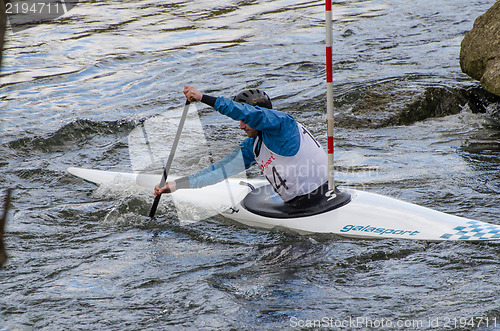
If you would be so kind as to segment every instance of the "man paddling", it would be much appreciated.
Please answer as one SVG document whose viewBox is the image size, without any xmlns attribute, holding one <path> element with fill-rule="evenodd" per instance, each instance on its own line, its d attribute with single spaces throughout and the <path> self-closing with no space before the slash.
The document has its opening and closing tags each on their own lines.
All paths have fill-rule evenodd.
<svg viewBox="0 0 500 331">
<path fill-rule="evenodd" d="M 186 97 L 190 102 L 200 101 L 212 107 L 220 113 L 240 122 L 240 127 L 248 136 L 235 151 L 218 162 L 194 174 L 167 183 L 161 188 L 157 185 L 155 189 L 155 196 L 164 193 L 172 193 L 178 189 L 193 188 L 198 188 L 214 184 L 244 170 L 239 164 L 243 164 L 246 170 L 254 164 L 258 164 L 269 182 L 286 203 L 295 206 L 300 206 L 312 203 L 321 197 L 327 191 L 328 169 L 327 155 L 324 150 L 308 130 L 295 120 L 291 115 L 272 109 L 272 102 L 266 93 L 257 89 L 244 90 L 235 96 L 233 100 L 223 97 L 215 97 L 203 94 L 194 87 L 186 85 L 183 90 Z"/>
</svg>

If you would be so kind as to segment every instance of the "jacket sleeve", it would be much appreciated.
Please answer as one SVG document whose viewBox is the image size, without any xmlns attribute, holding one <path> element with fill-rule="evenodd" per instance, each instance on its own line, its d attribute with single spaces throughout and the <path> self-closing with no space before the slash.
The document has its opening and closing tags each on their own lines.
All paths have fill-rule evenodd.
<svg viewBox="0 0 500 331">
<path fill-rule="evenodd" d="M 189 176 L 176 180 L 178 188 L 200 188 L 206 186 L 215 184 L 227 178 L 237 174 L 247 169 L 255 163 L 255 160 L 252 148 L 253 148 L 253 139 L 247 138 L 231 153 L 219 161 Z"/>
<path fill-rule="evenodd" d="M 296 154 L 300 146 L 300 135 L 298 131 L 297 123 L 291 115 L 279 111 L 256 106 L 251 106 L 247 104 L 234 102 L 233 100 L 223 97 L 217 97 L 214 105 L 214 109 L 222 114 L 227 116 L 235 120 L 239 120 L 251 127 L 260 131 L 263 133 L 263 138 L 268 148 L 279 155 L 288 156 L 292 156 Z"/>
<path fill-rule="evenodd" d="M 291 122 L 295 122 L 294 118 L 291 115 L 278 111 L 257 106 L 251 106 L 247 104 L 234 102 L 233 100 L 223 97 L 218 97 L 214 105 L 214 109 L 223 114 L 235 120 L 240 120 L 251 127 L 259 130 L 265 132 L 278 134 L 283 128 L 283 123 Z"/>
</svg>

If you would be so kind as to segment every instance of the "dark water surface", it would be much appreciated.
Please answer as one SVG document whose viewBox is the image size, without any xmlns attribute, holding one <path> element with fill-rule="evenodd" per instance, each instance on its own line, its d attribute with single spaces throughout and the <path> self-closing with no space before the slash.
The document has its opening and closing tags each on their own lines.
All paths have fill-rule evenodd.
<svg viewBox="0 0 500 331">
<path fill-rule="evenodd" d="M 324 31 L 323 2 L 313 1 L 131 1 L 84 1 L 58 20 L 6 35 L 8 40 L 0 84 L 0 177 L 4 188 L 15 187 L 5 241 L 11 259 L 0 272 L 0 330 L 147 329 L 291 329 L 321 321 L 317 326 L 338 329 L 498 329 L 500 324 L 500 247 L 495 243 L 435 243 L 395 240 L 372 241 L 343 239 L 328 235 L 305 236 L 279 231 L 266 231 L 240 226 L 218 215 L 197 223 L 181 223 L 171 203 L 163 206 L 154 221 L 146 218 L 153 196 L 135 193 L 132 187 L 97 188 L 66 173 L 66 167 L 74 166 L 132 172 L 128 136 L 140 123 L 159 114 L 168 115 L 183 104 L 182 85 L 189 83 L 209 94 L 231 96 L 245 87 L 263 87 L 273 99 L 275 107 L 293 114 L 325 142 Z M 500 132 L 485 115 L 473 114 L 466 108 L 459 114 L 403 126 L 369 129 L 336 128 L 336 176 L 340 184 L 384 194 L 457 215 L 500 224 Z M 416 1 L 334 1 L 334 79 L 339 112 L 345 112 L 368 88 L 387 82 L 424 89 L 429 86 L 466 87 L 476 84 L 460 71 L 458 60 L 461 40 L 476 18 L 494 4 L 494 0 Z M 208 158 L 219 159 L 234 148 L 243 137 L 237 124 L 205 109 L 200 111 L 211 155 L 186 135 L 179 146 L 200 156 L 200 164 Z M 173 166 L 176 173 L 199 166 L 178 158 Z"/>
</svg>

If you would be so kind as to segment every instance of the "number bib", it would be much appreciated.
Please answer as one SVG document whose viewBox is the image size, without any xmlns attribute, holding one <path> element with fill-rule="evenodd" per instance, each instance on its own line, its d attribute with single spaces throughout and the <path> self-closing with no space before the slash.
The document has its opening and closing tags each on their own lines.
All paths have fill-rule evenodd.
<svg viewBox="0 0 500 331">
<path fill-rule="evenodd" d="M 273 152 L 261 141 L 260 152 L 255 158 L 257 162 L 264 174 L 275 190 L 285 202 L 297 197 L 314 191 L 328 180 L 328 166 L 327 155 L 321 146 L 308 131 L 301 124 L 297 123 L 300 135 L 300 146 L 298 152 L 292 156 L 282 156 Z M 254 143 L 254 150 L 257 150 L 260 138 L 259 136 Z"/>
</svg>

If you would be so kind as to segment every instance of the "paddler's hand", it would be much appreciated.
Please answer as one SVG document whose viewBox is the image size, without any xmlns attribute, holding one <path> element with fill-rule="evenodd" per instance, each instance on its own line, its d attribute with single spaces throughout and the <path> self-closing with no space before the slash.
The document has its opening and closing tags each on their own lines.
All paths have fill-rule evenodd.
<svg viewBox="0 0 500 331">
<path fill-rule="evenodd" d="M 195 87 L 187 85 L 184 86 L 184 91 L 183 91 L 186 97 L 190 102 L 201 101 L 203 94 L 196 89 Z"/>
<path fill-rule="evenodd" d="M 167 182 L 164 187 L 160 188 L 159 185 L 156 186 L 154 192 L 155 197 L 164 193 L 172 193 L 176 191 L 176 182 L 174 181 L 169 181 L 171 182 Z"/>
</svg>

